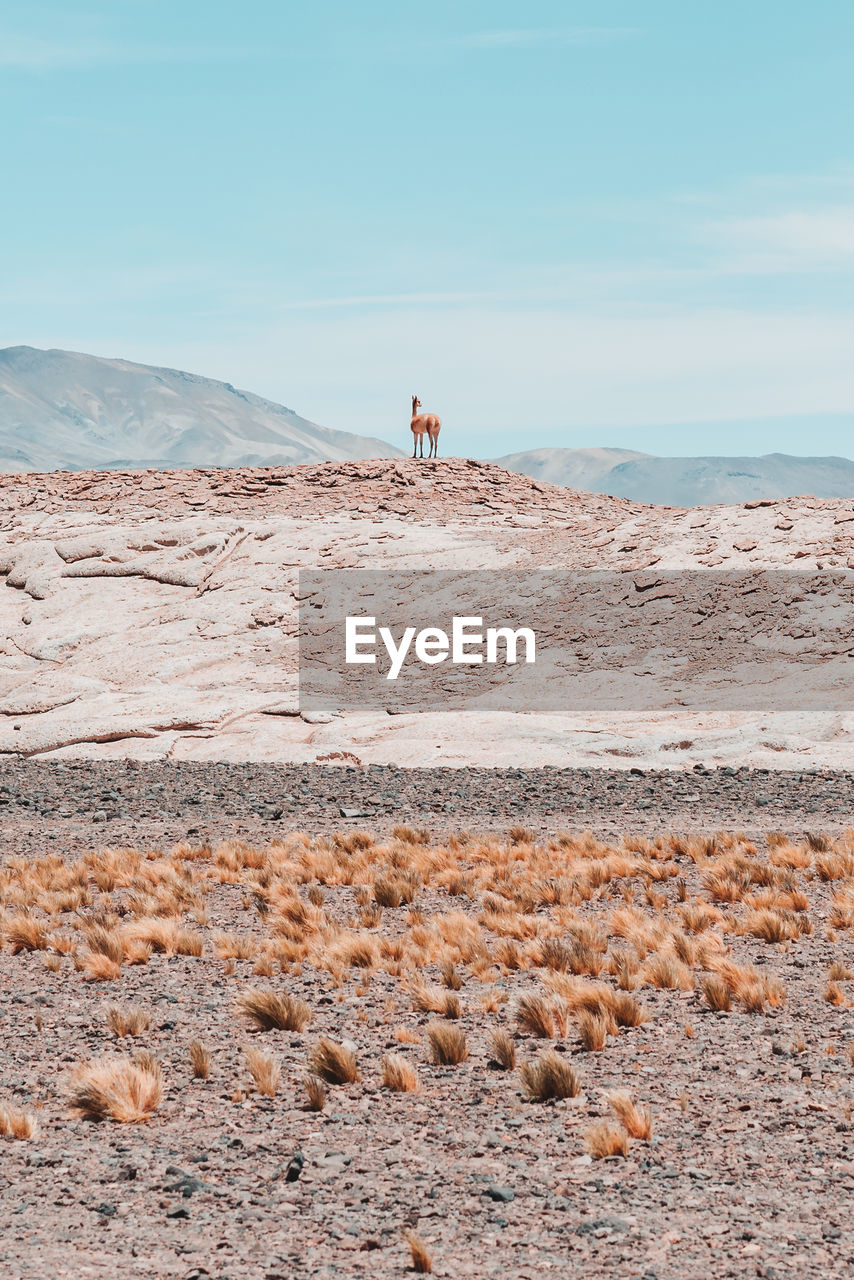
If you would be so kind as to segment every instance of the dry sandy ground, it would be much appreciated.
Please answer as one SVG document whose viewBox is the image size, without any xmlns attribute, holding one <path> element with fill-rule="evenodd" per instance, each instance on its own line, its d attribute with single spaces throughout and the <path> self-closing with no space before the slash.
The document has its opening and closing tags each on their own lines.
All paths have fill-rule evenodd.
<svg viewBox="0 0 854 1280">
<path fill-rule="evenodd" d="M 531 801 L 540 835 L 499 827 L 456 837 L 449 825 L 392 830 L 392 815 L 381 816 L 371 840 L 356 822 L 310 822 L 327 835 L 300 836 L 293 821 L 266 821 L 229 798 L 235 828 L 257 823 L 252 841 L 135 840 L 138 853 L 108 849 L 100 826 L 23 812 L 26 789 L 48 810 L 69 777 L 30 763 L 7 790 L 6 855 L 0 872 L 3 1078 L 0 1108 L 34 1118 L 33 1137 L 3 1140 L 0 1275 L 14 1277 L 396 1276 L 412 1266 L 404 1229 L 413 1230 L 431 1254 L 434 1275 L 521 1278 L 570 1272 L 598 1277 L 842 1276 L 854 1273 L 852 1121 L 854 848 L 829 801 L 805 839 L 802 813 L 790 836 L 671 837 L 647 810 L 632 837 L 632 810 L 622 810 L 622 837 L 568 836 Z M 129 1064 L 142 1049 L 154 1057 L 161 1098 L 141 1123 L 87 1119 L 72 1107 L 81 1064 L 107 1056 Z M 299 1031 L 258 1030 L 239 1011 L 239 998 L 257 987 L 306 1002 L 309 1020 Z M 324 1110 L 308 1111 L 305 1078 L 324 1036 L 355 1053 L 359 1079 L 327 1086 Z M 523 1068 L 551 1049 L 578 1074 L 576 1097 L 532 1101 Z M 468 1057 L 456 1066 L 432 1060 L 429 1006 L 464 1035 Z M 161 824 L 179 836 L 177 778 L 151 769 L 144 786 L 163 789 Z M 273 1097 L 257 1091 L 245 1048 L 261 1049 L 281 1070 Z M 148 1026 L 120 1039 L 106 1024 L 110 1005 L 139 1007 Z M 416 1093 L 389 1089 L 384 1057 L 398 1053 L 419 1078 Z M 641 1112 L 627 1120 L 640 1136 L 628 1138 L 608 1096 L 624 1089 Z M 194 1078 L 188 1050 L 195 1038 L 211 1052 L 209 1078 Z M 504 1031 L 516 1066 L 502 1070 L 493 1038 Z M 605 1141 L 626 1153 L 600 1156 L 598 1122 L 606 1122 Z M 108 820 L 117 837 L 130 826 L 127 813 Z M 77 794 L 102 771 L 79 773 Z M 625 1026 L 635 1005 L 647 1021 Z M 205 822 L 212 793 L 200 787 Z"/>
<path fill-rule="evenodd" d="M 390 716 L 381 711 L 311 723 L 299 714 L 297 695 L 297 581 L 300 568 L 607 569 L 631 576 L 684 569 L 846 569 L 854 564 L 854 512 L 842 501 L 805 498 L 692 510 L 659 508 L 547 486 L 487 464 L 445 458 L 436 463 L 381 461 L 283 469 L 0 477 L 0 569 L 8 589 L 0 591 L 0 752 L 57 757 L 316 761 L 346 751 L 365 764 L 530 766 L 748 764 L 775 768 L 850 767 L 854 742 L 848 699 L 813 715 L 714 709 L 703 714 L 675 704 L 654 712 L 538 713 L 512 718 L 497 712 Z"/>
</svg>

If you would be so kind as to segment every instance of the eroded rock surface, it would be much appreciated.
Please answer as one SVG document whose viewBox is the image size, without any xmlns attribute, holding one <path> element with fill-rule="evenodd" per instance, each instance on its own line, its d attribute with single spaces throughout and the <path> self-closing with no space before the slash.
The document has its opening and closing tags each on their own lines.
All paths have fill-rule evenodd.
<svg viewBox="0 0 854 1280">
<path fill-rule="evenodd" d="M 0 477 L 0 753 L 308 762 L 344 754 L 363 763 L 524 765 L 730 762 L 777 766 L 850 766 L 854 741 L 847 704 L 816 714 L 693 713 L 684 707 L 632 716 L 531 715 L 511 720 L 500 712 L 451 716 L 365 714 L 309 723 L 297 714 L 297 578 L 301 568 L 604 568 L 633 575 L 679 569 L 854 568 L 854 520 L 848 501 L 805 498 L 686 510 L 654 507 L 543 484 L 487 464 L 444 458 L 436 463 L 388 460 L 295 467 L 173 472 L 62 473 Z"/>
</svg>

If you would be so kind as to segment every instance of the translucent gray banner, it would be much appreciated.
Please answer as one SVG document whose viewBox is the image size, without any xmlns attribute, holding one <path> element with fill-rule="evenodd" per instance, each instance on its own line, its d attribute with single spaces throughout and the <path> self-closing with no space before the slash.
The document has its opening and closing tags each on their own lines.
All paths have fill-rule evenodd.
<svg viewBox="0 0 854 1280">
<path fill-rule="evenodd" d="M 460 570 L 414 571 L 313 570 L 300 572 L 300 709 L 307 713 L 385 709 L 392 713 L 471 709 L 576 713 L 664 709 L 801 711 L 847 709 L 854 697 L 854 572 L 738 571 L 605 572 Z"/>
</svg>

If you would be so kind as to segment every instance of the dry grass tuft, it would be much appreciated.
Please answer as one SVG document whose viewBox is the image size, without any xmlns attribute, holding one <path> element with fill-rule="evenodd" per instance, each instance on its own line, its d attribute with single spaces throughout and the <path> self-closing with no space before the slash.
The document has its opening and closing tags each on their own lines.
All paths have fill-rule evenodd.
<svg viewBox="0 0 854 1280">
<path fill-rule="evenodd" d="M 553 1049 L 543 1050 L 533 1061 L 525 1062 L 520 1069 L 520 1073 L 524 1090 L 529 1099 L 539 1102 L 575 1097 L 580 1093 L 580 1077 L 571 1064 Z"/>
<path fill-rule="evenodd" d="M 608 1010 L 618 1026 L 629 1028 L 635 1028 L 641 1026 L 649 1020 L 649 1014 L 646 1008 L 634 997 L 627 992 L 615 992 L 609 1003 Z"/>
<path fill-rule="evenodd" d="M 438 1021 L 432 1021 L 427 1028 L 427 1035 L 431 1050 L 432 1060 L 436 1063 L 442 1065 L 458 1065 L 467 1059 L 468 1052 L 465 1034 L 460 1028 L 450 1023 Z"/>
<path fill-rule="evenodd" d="M 208 1047 L 198 1040 L 193 1040 L 190 1044 L 188 1049 L 191 1066 L 194 1078 L 207 1080 L 210 1074 L 211 1056 Z"/>
<path fill-rule="evenodd" d="M 402 1055 L 390 1052 L 383 1057 L 382 1066 L 383 1070 L 382 1079 L 383 1086 L 395 1092 L 415 1093 L 419 1088 L 419 1081 L 417 1073 Z"/>
<path fill-rule="evenodd" d="M 19 915 L 10 920 L 5 929 L 6 936 L 10 944 L 13 955 L 28 951 L 43 950 L 47 948 L 50 943 L 49 934 L 42 921 L 29 915 Z"/>
<path fill-rule="evenodd" d="M 250 988 L 239 995 L 237 1001 L 238 1012 L 249 1019 L 259 1030 L 266 1031 L 274 1029 L 293 1031 L 302 1031 L 312 1017 L 309 1006 L 299 998 L 286 994 L 280 995 L 268 989 Z"/>
<path fill-rule="evenodd" d="M 7 1137 L 17 1140 L 28 1140 L 35 1136 L 38 1128 L 36 1118 L 30 1113 L 7 1108 L 0 1108 L 0 1136 Z"/>
<path fill-rule="evenodd" d="M 420 1012 L 436 1013 L 446 1018 L 455 1019 L 459 1018 L 461 1011 L 460 999 L 455 991 L 437 987 L 433 987 L 417 984 L 412 987 L 411 992 L 413 1008 Z"/>
<path fill-rule="evenodd" d="M 614 1091 L 606 1094 L 606 1098 L 616 1114 L 620 1122 L 631 1137 L 649 1142 L 653 1131 L 653 1126 L 651 1109 L 646 1105 L 638 1106 L 626 1091 Z"/>
<path fill-rule="evenodd" d="M 712 976 L 701 980 L 701 989 L 706 1002 L 713 1011 L 722 1011 L 729 1012 L 732 1007 L 732 994 L 727 984 L 720 977 Z"/>
<path fill-rule="evenodd" d="M 824 993 L 824 1000 L 828 1003 L 834 1006 L 841 1006 L 845 1004 L 845 994 L 842 988 L 837 982 L 829 981 L 826 985 Z"/>
<path fill-rule="evenodd" d="M 148 1029 L 151 1020 L 149 1014 L 139 1006 L 133 1005 L 124 1006 L 116 1005 L 109 1005 L 106 1010 L 106 1019 L 108 1027 L 119 1039 L 128 1036 L 138 1036 Z"/>
<path fill-rule="evenodd" d="M 674 956 L 666 954 L 658 954 L 648 960 L 641 971 L 641 978 L 658 989 L 671 989 L 694 990 L 694 977 L 688 966 Z"/>
<path fill-rule="evenodd" d="M 78 963 L 86 981 L 112 981 L 121 978 L 121 965 L 110 957 L 100 952 L 87 952 Z"/>
<path fill-rule="evenodd" d="M 310 1070 L 328 1083 L 337 1085 L 352 1084 L 360 1078 L 356 1057 L 352 1050 L 327 1038 L 323 1038 L 314 1047 L 310 1056 Z"/>
<path fill-rule="evenodd" d="M 521 1031 L 536 1037 L 553 1039 L 558 1034 L 562 1034 L 566 1027 L 566 1013 L 565 1006 L 557 1000 L 552 1000 L 538 993 L 525 993 L 519 999 L 516 1011 L 516 1019 Z"/>
<path fill-rule="evenodd" d="M 327 1091 L 324 1081 L 314 1074 L 305 1076 L 306 1104 L 310 1111 L 322 1112 L 325 1106 L 327 1098 Z"/>
<path fill-rule="evenodd" d="M 136 1060 L 103 1058 L 90 1061 L 79 1068 L 73 1076 L 69 1098 L 72 1109 L 82 1117 L 98 1121 L 110 1119 L 120 1123 L 139 1123 L 149 1119 L 162 1099 L 163 1085 L 159 1064 L 149 1059 L 140 1061 L 141 1054 Z"/>
<path fill-rule="evenodd" d="M 506 1031 L 499 1029 L 492 1032 L 491 1047 L 493 1059 L 504 1071 L 511 1071 L 515 1069 L 516 1063 L 516 1045 L 513 1039 Z"/>
<path fill-rule="evenodd" d="M 578 1018 L 578 1026 L 581 1042 L 584 1048 L 589 1051 L 601 1051 L 605 1047 L 608 1031 L 608 1021 L 600 1015 L 582 1009 Z"/>
<path fill-rule="evenodd" d="M 606 1120 L 598 1120 L 584 1131 L 584 1142 L 588 1152 L 595 1158 L 604 1158 L 614 1156 L 624 1157 L 628 1154 L 629 1146 L 629 1135 L 623 1127 L 612 1123 Z"/>
<path fill-rule="evenodd" d="M 412 1229 L 405 1229 L 403 1233 L 405 1241 L 409 1247 L 413 1271 L 420 1274 L 431 1274 L 433 1265 L 432 1255 L 421 1237 Z"/>
<path fill-rule="evenodd" d="M 281 1064 L 277 1058 L 258 1047 L 247 1047 L 244 1051 L 247 1067 L 254 1083 L 257 1092 L 265 1096 L 271 1097 L 275 1096 L 281 1077 Z"/>
</svg>

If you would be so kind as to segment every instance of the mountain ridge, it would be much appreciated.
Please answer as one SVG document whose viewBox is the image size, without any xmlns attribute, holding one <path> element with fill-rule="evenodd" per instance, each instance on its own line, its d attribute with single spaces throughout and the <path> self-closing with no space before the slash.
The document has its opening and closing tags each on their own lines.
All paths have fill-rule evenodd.
<svg viewBox="0 0 854 1280">
<path fill-rule="evenodd" d="M 402 452 L 383 440 L 326 428 L 281 405 L 225 382 L 182 370 L 61 350 L 19 346 L 0 349 L 0 469 L 6 471 L 103 470 L 208 466 L 292 465 L 325 460 L 342 461 L 378 456 L 403 456 Z"/>
<path fill-rule="evenodd" d="M 491 460 L 499 465 L 543 481 L 655 505 L 686 507 L 742 503 L 747 501 L 809 495 L 819 498 L 846 498 L 854 496 L 854 461 L 843 457 L 804 457 L 780 453 L 744 457 L 730 456 L 664 457 L 615 449 L 545 449 L 505 455 Z"/>
</svg>

